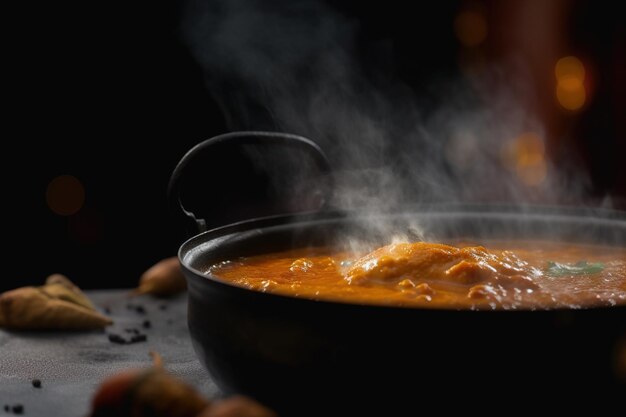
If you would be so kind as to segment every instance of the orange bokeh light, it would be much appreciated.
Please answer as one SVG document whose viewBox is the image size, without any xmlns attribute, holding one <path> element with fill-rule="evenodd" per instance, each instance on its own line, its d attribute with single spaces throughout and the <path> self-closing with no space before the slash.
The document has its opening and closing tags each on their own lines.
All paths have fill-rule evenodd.
<svg viewBox="0 0 626 417">
<path fill-rule="evenodd" d="M 568 110 L 575 111 L 583 107 L 586 101 L 586 91 L 582 80 L 574 77 L 564 77 L 558 81 L 556 89 L 556 96 L 559 103 L 562 107 Z"/>
<path fill-rule="evenodd" d="M 555 66 L 555 75 L 558 81 L 564 78 L 573 77 L 582 81 L 585 77 L 585 70 L 584 66 L 581 61 L 577 58 L 573 56 L 567 56 L 558 60 Z"/>
<path fill-rule="evenodd" d="M 454 23 L 454 29 L 457 37 L 462 44 L 467 47 L 477 47 L 485 41 L 488 33 L 488 26 L 484 15 L 476 11 L 462 11 L 456 16 Z"/>
<path fill-rule="evenodd" d="M 51 211 L 58 215 L 67 216 L 74 214 L 80 210 L 83 205 L 85 198 L 85 192 L 83 186 L 79 180 L 73 176 L 69 175 L 60 175 L 52 180 L 49 184 L 46 191 L 46 202 Z"/>
<path fill-rule="evenodd" d="M 524 133 L 506 144 L 502 155 L 504 164 L 513 170 L 521 182 L 528 186 L 539 186 L 546 179 L 548 169 L 545 154 L 545 147 L 543 139 L 538 135 L 534 133 Z"/>
<path fill-rule="evenodd" d="M 581 109 L 584 105 L 587 98 L 587 94 L 584 83 L 586 72 L 584 66 L 580 60 L 573 56 L 567 56 L 558 60 L 555 66 L 556 86 L 555 96 L 558 102 L 565 110 L 574 111 Z"/>
<path fill-rule="evenodd" d="M 547 166 L 545 160 L 541 160 L 532 165 L 516 165 L 516 171 L 517 175 L 522 182 L 527 185 L 532 187 L 537 186 L 543 183 L 547 175 Z"/>
</svg>

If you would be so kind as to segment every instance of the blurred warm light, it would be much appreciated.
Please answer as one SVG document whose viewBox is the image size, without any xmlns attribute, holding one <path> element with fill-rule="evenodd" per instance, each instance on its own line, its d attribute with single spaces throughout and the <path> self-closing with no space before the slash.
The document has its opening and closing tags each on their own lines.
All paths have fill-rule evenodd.
<svg viewBox="0 0 626 417">
<path fill-rule="evenodd" d="M 543 140 L 535 133 L 526 133 L 519 136 L 515 141 L 516 161 L 518 165 L 525 166 L 533 166 L 544 160 L 545 148 Z"/>
<path fill-rule="evenodd" d="M 70 175 L 62 175 L 53 179 L 49 184 L 46 191 L 46 201 L 49 208 L 58 215 L 67 216 L 74 214 L 80 210 L 83 205 L 85 197 L 84 188 L 78 179 Z"/>
<path fill-rule="evenodd" d="M 626 381 L 626 342 L 623 342 L 620 347 L 618 351 L 618 355 L 617 368 L 618 374 L 623 381 Z"/>
<path fill-rule="evenodd" d="M 504 163 L 515 172 L 520 181 L 529 186 L 537 186 L 545 181 L 547 174 L 547 165 L 545 155 L 545 147 L 543 139 L 535 133 L 530 132 L 521 135 L 506 144 L 502 154 Z"/>
<path fill-rule="evenodd" d="M 485 41 L 488 31 L 487 22 L 484 15 L 477 11 L 462 11 L 456 16 L 454 23 L 454 29 L 457 37 L 462 44 L 467 47 L 476 47 Z"/>
<path fill-rule="evenodd" d="M 555 66 L 556 86 L 556 96 L 557 100 L 562 107 L 567 110 L 574 111 L 581 109 L 584 105 L 586 101 L 587 95 L 584 83 L 585 79 L 585 70 L 584 66 L 580 60 L 573 56 L 567 56 L 558 60 Z"/>
<path fill-rule="evenodd" d="M 555 75 L 558 81 L 565 78 L 572 77 L 580 80 L 584 80 L 585 76 L 585 70 L 583 65 L 581 61 L 577 58 L 573 56 L 567 56 L 558 60 L 555 66 Z"/>
<path fill-rule="evenodd" d="M 470 77 L 477 76 L 487 68 L 487 62 L 484 51 L 479 48 L 461 48 L 458 54 L 458 60 L 459 66 L 464 75 Z"/>
<path fill-rule="evenodd" d="M 586 92 L 582 80 L 572 77 L 566 77 L 558 80 L 556 91 L 556 96 L 559 103 L 565 109 L 573 111 L 579 110 L 585 104 L 586 98 Z"/>
<path fill-rule="evenodd" d="M 480 148 L 477 137 L 468 131 L 461 130 L 454 133 L 447 142 L 444 149 L 446 158 L 452 167 L 462 172 L 470 171 L 473 168 L 474 162 L 479 156 Z"/>
<path fill-rule="evenodd" d="M 76 241 L 83 244 L 91 244 L 101 240 L 103 233 L 103 220 L 100 214 L 92 208 L 86 206 L 75 215 L 69 218 L 68 227 L 69 236 Z"/>
<path fill-rule="evenodd" d="M 523 165 L 516 165 L 516 171 L 519 178 L 523 183 L 529 186 L 538 186 L 543 183 L 547 175 L 547 166 L 545 160 L 540 160 L 542 161 L 537 161 L 537 163 L 531 166 Z"/>
</svg>

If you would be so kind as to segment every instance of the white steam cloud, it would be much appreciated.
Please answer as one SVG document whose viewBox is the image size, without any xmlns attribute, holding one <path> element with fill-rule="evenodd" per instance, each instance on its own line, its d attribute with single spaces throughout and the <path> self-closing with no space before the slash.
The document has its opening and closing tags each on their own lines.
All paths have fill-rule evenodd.
<svg viewBox="0 0 626 417">
<path fill-rule="evenodd" d="M 356 41 L 359 31 L 357 23 L 319 1 L 305 0 L 264 1 L 260 0 L 233 0 L 213 1 L 189 0 L 181 26 L 184 39 L 205 71 L 208 88 L 219 103 L 232 130 L 278 130 L 309 137 L 324 148 L 339 171 L 334 206 L 375 211 L 394 209 L 406 203 L 441 202 L 493 202 L 557 204 L 581 200 L 588 184 L 579 174 L 558 172 L 547 160 L 536 184 L 520 181 L 519 172 L 507 165 L 506 151 L 511 141 L 527 132 L 543 138 L 544 130 L 536 117 L 523 106 L 521 100 L 532 81 L 519 62 L 514 65 L 499 64 L 473 77 L 471 83 L 464 79 L 432 81 L 443 105 L 424 105 L 420 97 L 395 77 L 389 61 L 381 60 L 379 68 L 363 68 L 357 56 Z"/>
</svg>

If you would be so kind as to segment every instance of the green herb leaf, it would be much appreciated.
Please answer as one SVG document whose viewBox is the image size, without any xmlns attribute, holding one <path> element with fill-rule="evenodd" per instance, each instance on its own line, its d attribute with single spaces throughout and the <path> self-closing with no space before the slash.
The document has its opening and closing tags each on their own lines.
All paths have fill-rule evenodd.
<svg viewBox="0 0 626 417">
<path fill-rule="evenodd" d="M 566 264 L 549 261 L 546 270 L 547 274 L 554 276 L 577 275 L 586 275 L 598 273 L 604 270 L 604 263 L 589 263 L 586 261 L 580 261 L 574 264 Z"/>
</svg>

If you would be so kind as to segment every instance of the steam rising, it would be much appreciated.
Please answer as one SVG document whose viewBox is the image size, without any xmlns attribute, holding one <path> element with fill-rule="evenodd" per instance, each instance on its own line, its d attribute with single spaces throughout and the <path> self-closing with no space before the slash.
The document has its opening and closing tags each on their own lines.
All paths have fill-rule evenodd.
<svg viewBox="0 0 626 417">
<path fill-rule="evenodd" d="M 232 130 L 261 129 L 284 131 L 310 137 L 326 151 L 340 171 L 333 206 L 378 212 L 395 209 L 406 203 L 455 202 L 563 203 L 577 201 L 584 196 L 588 183 L 584 178 L 557 171 L 548 160 L 537 162 L 538 153 L 511 157 L 537 165 L 519 166 L 507 156 L 507 152 L 525 152 L 524 144 L 518 145 L 515 139 L 531 132 L 539 141 L 535 148 L 543 146 L 545 132 L 539 121 L 524 105 L 531 81 L 521 62 L 501 63 L 467 79 L 455 79 L 432 81 L 443 105 L 426 104 L 395 76 L 388 60 L 381 60 L 379 68 L 362 67 L 356 49 L 359 28 L 356 23 L 319 1 L 305 0 L 285 1 L 239 0 L 208 1 L 190 0 L 182 23 L 183 37 L 204 69 L 209 90 L 220 104 Z M 524 182 L 520 169 L 527 169 L 529 182 Z M 391 52 L 383 48 L 381 55 L 391 57 Z"/>
</svg>

